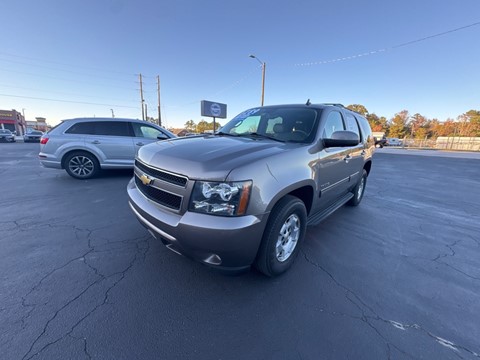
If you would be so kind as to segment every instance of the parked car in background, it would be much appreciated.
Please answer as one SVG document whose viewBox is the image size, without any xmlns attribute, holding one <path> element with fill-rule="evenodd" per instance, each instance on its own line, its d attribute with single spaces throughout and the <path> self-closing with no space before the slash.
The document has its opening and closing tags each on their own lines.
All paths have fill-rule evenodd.
<svg viewBox="0 0 480 360">
<path fill-rule="evenodd" d="M 24 142 L 40 142 L 40 140 L 43 134 L 43 132 L 36 130 L 32 130 L 24 134 L 23 138 L 24 140 Z"/>
<path fill-rule="evenodd" d="M 383 137 L 379 139 L 378 140 L 375 136 L 374 140 L 375 138 L 375 147 L 378 147 L 383 148 L 387 143 L 387 139 L 384 137 Z"/>
<path fill-rule="evenodd" d="M 0 129 L 0 141 L 5 142 L 15 142 L 15 137 L 11 131 L 7 129 Z"/>
<path fill-rule="evenodd" d="M 403 144 L 403 143 L 400 139 L 396 138 L 387 138 L 386 146 L 402 146 Z"/>
<path fill-rule="evenodd" d="M 65 169 L 68 174 L 77 179 L 88 179 L 94 177 L 102 169 L 133 168 L 136 153 L 142 146 L 156 141 L 169 139 L 177 137 L 167 130 L 154 124 L 140 120 L 111 118 L 78 118 L 63 121 L 43 136 L 40 141 L 40 148 L 39 159 L 42 165 L 49 168 Z"/>
</svg>

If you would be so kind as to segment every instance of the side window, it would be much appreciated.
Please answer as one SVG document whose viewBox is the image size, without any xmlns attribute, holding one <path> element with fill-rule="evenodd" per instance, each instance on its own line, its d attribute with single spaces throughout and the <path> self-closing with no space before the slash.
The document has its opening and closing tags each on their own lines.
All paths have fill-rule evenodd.
<svg viewBox="0 0 480 360">
<path fill-rule="evenodd" d="M 351 131 L 355 133 L 360 136 L 359 128 L 357 122 L 355 118 L 352 114 L 348 113 L 346 115 L 346 130 Z"/>
<path fill-rule="evenodd" d="M 84 134 L 82 135 L 90 134 L 94 134 L 94 129 L 93 122 L 78 122 L 80 123 L 76 123 L 66 130 L 65 133 L 72 134 Z"/>
<path fill-rule="evenodd" d="M 340 113 L 341 112 L 333 111 L 329 113 L 325 126 L 323 133 L 323 138 L 330 138 L 333 133 L 332 132 L 345 130 L 342 118 L 342 117 Z"/>
<path fill-rule="evenodd" d="M 157 139 L 158 136 L 162 137 L 160 138 L 167 137 L 161 131 L 151 126 L 137 123 L 132 123 L 133 128 L 135 136 L 137 137 L 141 137 L 151 139 Z"/>
<path fill-rule="evenodd" d="M 372 140 L 372 132 L 369 124 L 367 120 L 366 119 L 359 116 L 358 115 L 357 119 L 363 134 L 363 140 L 368 142 Z"/>
<path fill-rule="evenodd" d="M 95 130 L 94 134 L 97 135 L 120 136 L 131 136 L 129 129 L 129 122 L 111 121 L 100 121 L 95 123 Z"/>
</svg>

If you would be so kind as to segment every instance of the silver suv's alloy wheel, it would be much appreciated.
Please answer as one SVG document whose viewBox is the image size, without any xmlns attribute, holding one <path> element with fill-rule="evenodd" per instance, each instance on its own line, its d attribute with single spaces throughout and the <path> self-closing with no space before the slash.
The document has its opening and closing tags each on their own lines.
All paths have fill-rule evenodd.
<svg viewBox="0 0 480 360">
<path fill-rule="evenodd" d="M 78 155 L 71 158 L 68 164 L 69 168 L 71 172 L 80 177 L 87 177 L 93 173 L 94 169 L 94 163 L 87 157 L 80 155 Z"/>
<path fill-rule="evenodd" d="M 283 225 L 280 230 L 277 241 L 276 246 L 276 257 L 278 261 L 283 262 L 287 260 L 291 255 L 294 251 L 298 241 L 300 234 L 300 220 L 296 214 L 291 214 L 285 221 Z"/>
</svg>

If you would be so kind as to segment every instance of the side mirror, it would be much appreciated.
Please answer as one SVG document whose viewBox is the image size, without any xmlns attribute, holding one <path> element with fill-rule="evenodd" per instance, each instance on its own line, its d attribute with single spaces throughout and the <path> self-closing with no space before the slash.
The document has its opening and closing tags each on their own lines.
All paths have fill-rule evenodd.
<svg viewBox="0 0 480 360">
<path fill-rule="evenodd" d="M 162 140 L 168 139 L 168 136 L 163 133 L 159 133 L 157 136 L 157 139 Z"/>
<path fill-rule="evenodd" d="M 330 138 L 323 139 L 324 146 L 328 148 L 331 147 L 346 147 L 358 145 L 360 141 L 359 135 L 351 131 L 337 131 L 332 134 Z"/>
</svg>

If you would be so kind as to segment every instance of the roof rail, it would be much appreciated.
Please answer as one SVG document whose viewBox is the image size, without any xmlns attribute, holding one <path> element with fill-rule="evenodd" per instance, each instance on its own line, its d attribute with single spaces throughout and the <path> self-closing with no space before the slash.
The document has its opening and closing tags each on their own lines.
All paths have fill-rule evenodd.
<svg viewBox="0 0 480 360">
<path fill-rule="evenodd" d="M 343 104 L 337 103 L 323 103 L 323 105 L 337 106 L 338 107 L 346 108 Z"/>
</svg>

